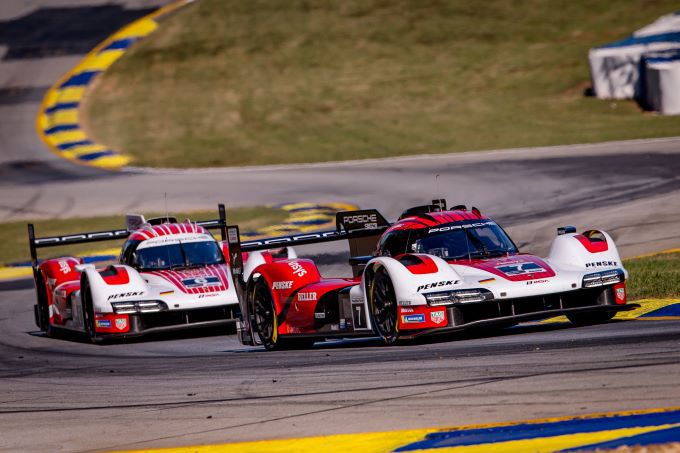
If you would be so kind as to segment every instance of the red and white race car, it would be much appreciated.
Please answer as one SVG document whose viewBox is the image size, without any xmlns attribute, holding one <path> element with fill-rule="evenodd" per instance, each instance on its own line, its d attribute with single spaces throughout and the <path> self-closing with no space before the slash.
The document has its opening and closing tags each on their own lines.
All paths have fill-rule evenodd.
<svg viewBox="0 0 680 453">
<path fill-rule="evenodd" d="M 337 230 L 297 236 L 290 236 L 239 244 L 237 227 L 228 227 L 228 239 L 235 279 L 244 287 L 242 298 L 243 321 L 238 325 L 239 338 L 246 344 L 262 344 L 268 349 L 309 346 L 315 341 L 335 337 L 378 335 L 389 345 L 401 339 L 491 325 L 510 326 L 522 321 L 565 315 L 575 324 L 607 322 L 616 312 L 638 307 L 626 302 L 626 274 L 613 239 L 604 231 L 590 230 L 577 235 L 574 227 L 560 227 L 547 258 L 521 253 L 500 226 L 474 208 L 469 210 L 462 205 L 446 209 L 444 200 L 435 200 L 433 204 L 407 209 L 392 226 L 375 210 L 337 213 Z M 245 266 L 238 261 L 241 250 L 250 252 L 250 256 L 273 246 L 317 243 L 348 238 L 353 276 L 345 278 L 322 278 L 314 262 L 307 259 L 294 259 L 265 263 L 249 258 Z"/>
<path fill-rule="evenodd" d="M 219 205 L 220 219 L 195 222 L 181 222 L 169 217 L 146 220 L 140 215 L 126 215 L 127 229 L 74 234 L 63 236 L 35 238 L 33 225 L 28 225 L 30 248 L 37 294 L 37 303 L 34 308 L 36 324 L 49 335 L 65 330 L 85 332 L 94 343 L 104 339 L 131 337 L 153 332 L 230 324 L 234 324 L 240 314 L 239 300 L 225 256 L 224 244 L 216 240 L 208 230 L 220 229 L 224 240 L 226 229 L 225 206 Z M 77 257 L 65 257 L 45 260 L 38 264 L 37 249 L 40 248 L 126 238 L 117 263 L 98 270 Z"/>
</svg>

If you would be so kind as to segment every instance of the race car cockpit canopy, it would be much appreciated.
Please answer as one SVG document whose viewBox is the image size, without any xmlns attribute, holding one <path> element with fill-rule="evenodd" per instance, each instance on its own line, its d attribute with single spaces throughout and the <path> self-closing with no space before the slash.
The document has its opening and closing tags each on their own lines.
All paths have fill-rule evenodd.
<svg viewBox="0 0 680 453">
<path fill-rule="evenodd" d="M 394 225 L 385 232 L 378 245 L 377 254 L 383 256 L 397 256 L 407 253 L 422 253 L 438 256 L 447 260 L 482 258 L 514 254 L 518 253 L 517 247 L 500 226 L 484 216 L 474 207 L 470 212 L 463 206 L 457 206 L 451 210 L 441 210 L 436 204 L 413 208 L 406 211 Z"/>
</svg>

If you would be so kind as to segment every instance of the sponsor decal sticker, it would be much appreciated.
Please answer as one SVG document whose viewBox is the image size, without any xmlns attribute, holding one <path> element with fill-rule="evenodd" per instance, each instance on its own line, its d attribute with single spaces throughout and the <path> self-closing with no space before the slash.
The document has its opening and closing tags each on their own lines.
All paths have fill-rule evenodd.
<svg viewBox="0 0 680 453">
<path fill-rule="evenodd" d="M 438 287 L 447 286 L 454 284 L 454 280 L 449 280 L 445 281 L 442 281 L 430 283 L 422 285 L 417 288 L 417 292 L 421 292 L 420 291 Z"/>
<path fill-rule="evenodd" d="M 400 309 L 402 313 L 413 313 L 414 311 L 414 309 L 413 308 L 409 308 L 401 307 Z"/>
<path fill-rule="evenodd" d="M 358 223 L 377 222 L 377 214 L 362 214 L 360 215 L 355 215 L 347 216 L 343 217 L 343 222 L 353 224 Z"/>
<path fill-rule="evenodd" d="M 111 328 L 111 321 L 107 319 L 97 319 L 96 322 L 97 327 L 106 328 Z"/>
<path fill-rule="evenodd" d="M 281 281 L 277 282 L 273 282 L 273 289 L 278 290 L 286 289 L 290 289 L 292 287 L 293 281 Z"/>
<path fill-rule="evenodd" d="M 123 298 L 134 297 L 139 296 L 143 294 L 143 291 L 131 291 L 131 292 L 112 294 L 108 296 L 107 301 L 119 299 Z"/>
<path fill-rule="evenodd" d="M 325 319 L 325 312 L 316 312 L 314 315 L 315 318 L 318 319 Z"/>
<path fill-rule="evenodd" d="M 441 227 L 429 229 L 427 234 L 431 233 L 442 232 L 461 229 L 466 228 L 474 228 L 481 227 L 489 225 L 493 225 L 496 223 L 488 221 L 488 222 L 475 223 L 462 225 L 446 225 Z"/>
<path fill-rule="evenodd" d="M 619 265 L 617 261 L 599 261 L 597 262 L 592 262 L 586 263 L 585 267 L 587 268 L 592 267 L 600 267 L 613 266 L 617 266 Z"/>
<path fill-rule="evenodd" d="M 125 330 L 127 327 L 127 319 L 123 318 L 117 318 L 115 321 L 115 325 L 118 330 Z"/>
<path fill-rule="evenodd" d="M 526 282 L 526 285 L 530 285 L 546 283 L 550 280 L 547 279 L 541 279 L 537 280 L 530 280 Z"/>
<path fill-rule="evenodd" d="M 623 287 L 621 287 L 616 289 L 616 295 L 617 299 L 622 300 L 626 299 L 625 298 L 625 288 Z"/>
<path fill-rule="evenodd" d="M 59 263 L 60 270 L 63 274 L 67 274 L 70 272 L 70 268 L 68 262 L 64 260 L 60 260 Z"/>
<path fill-rule="evenodd" d="M 288 264 L 291 268 L 292 269 L 294 274 L 298 277 L 302 277 L 307 274 L 307 271 L 296 261 L 290 261 L 292 262 L 288 262 Z"/>
<path fill-rule="evenodd" d="M 198 277 L 186 279 L 183 279 L 182 282 L 187 288 L 199 288 L 204 287 L 217 286 L 221 285 L 219 277 L 215 276 L 206 276 L 202 277 Z"/>
<path fill-rule="evenodd" d="M 315 292 L 300 292 L 302 293 L 298 293 L 298 301 L 316 301 L 317 299 L 317 293 Z"/>
<path fill-rule="evenodd" d="M 51 244 L 68 242 L 75 239 L 79 240 L 86 239 L 115 238 L 119 237 L 123 238 L 129 236 L 129 232 L 126 228 L 125 230 L 120 230 L 104 232 L 100 232 L 63 236 L 59 236 L 36 239 L 34 244 Z"/>
<path fill-rule="evenodd" d="M 441 324 L 445 319 L 445 312 L 443 311 L 434 311 L 430 313 L 431 320 L 436 324 Z"/>
<path fill-rule="evenodd" d="M 298 240 L 319 239 L 337 236 L 339 234 L 335 231 L 328 231 L 330 232 L 318 233 L 312 233 L 300 235 L 284 237 L 262 241 L 254 241 L 243 243 L 242 246 L 261 245 L 279 245 L 283 243 L 288 243 L 293 242 Z"/>
<path fill-rule="evenodd" d="M 342 220 L 345 224 L 351 225 L 354 224 L 358 224 L 362 225 L 366 229 L 378 229 L 378 221 L 377 214 L 358 214 L 356 215 L 344 216 Z"/>
<path fill-rule="evenodd" d="M 424 314 L 413 314 L 411 315 L 403 315 L 402 318 L 402 322 L 405 323 L 423 323 L 425 322 L 425 318 Z"/>
<path fill-rule="evenodd" d="M 544 268 L 537 264 L 532 262 L 528 262 L 524 263 L 521 263 L 504 265 L 496 267 L 496 269 L 505 274 L 509 276 L 514 276 L 530 274 L 542 272 L 546 271 Z"/>
</svg>

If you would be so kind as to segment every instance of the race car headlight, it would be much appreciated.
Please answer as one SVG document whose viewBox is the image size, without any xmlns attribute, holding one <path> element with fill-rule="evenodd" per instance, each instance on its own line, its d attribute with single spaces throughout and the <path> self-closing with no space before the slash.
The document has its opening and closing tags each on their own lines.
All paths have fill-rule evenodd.
<svg viewBox="0 0 680 453">
<path fill-rule="evenodd" d="M 452 304 L 457 303 L 466 303 L 481 302 L 493 299 L 493 294 L 489 291 L 485 289 L 466 289 L 461 290 L 427 293 L 423 294 L 430 306 L 435 306 Z"/>
<path fill-rule="evenodd" d="M 117 314 L 128 314 L 141 313 L 158 312 L 167 309 L 167 306 L 162 301 L 123 301 L 119 302 L 112 302 L 113 311 Z"/>
<path fill-rule="evenodd" d="M 582 287 L 587 288 L 595 287 L 612 284 L 618 283 L 624 280 L 624 272 L 619 269 L 612 270 L 588 274 L 583 277 Z"/>
</svg>

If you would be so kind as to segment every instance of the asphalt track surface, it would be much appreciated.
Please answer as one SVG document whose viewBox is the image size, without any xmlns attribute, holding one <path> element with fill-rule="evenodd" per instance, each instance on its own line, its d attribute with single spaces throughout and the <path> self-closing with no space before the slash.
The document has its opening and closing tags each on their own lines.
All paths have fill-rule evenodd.
<svg viewBox="0 0 680 453">
<path fill-rule="evenodd" d="M 567 325 L 525 326 L 498 333 L 476 333 L 388 348 L 371 339 L 319 344 L 313 350 L 270 353 L 240 346 L 232 335 L 164 337 L 127 344 L 95 346 L 75 338 L 51 339 L 36 333 L 32 318 L 33 291 L 31 282 L 0 283 L 0 450 L 5 451 L 78 451 L 100 449 L 143 448 L 493 422 L 680 405 L 680 321 L 633 321 L 579 328 Z M 160 3 L 151 1 L 99 2 L 94 0 L 42 1 L 4 0 L 0 5 L 0 205 L 0 221 L 140 211 L 162 207 L 164 193 L 176 209 L 211 207 L 221 201 L 230 206 L 299 201 L 341 201 L 379 209 L 392 220 L 406 207 L 443 195 L 452 203 L 473 204 L 501 222 L 524 250 L 545 253 L 558 225 L 572 224 L 582 228 L 603 228 L 613 234 L 624 257 L 680 246 L 680 139 L 670 139 L 423 157 L 311 166 L 150 172 L 139 168 L 117 175 L 75 166 L 55 158 L 39 141 L 32 126 L 43 91 L 99 40 L 102 23 L 56 36 L 21 33 L 48 16 L 47 29 L 60 30 L 96 7 L 109 6 L 108 16 L 126 22 Z M 308 252 L 330 251 L 337 259 L 344 246 L 340 244 Z M 63 10 L 44 16 L 46 7 Z M 324 271 L 341 272 L 337 263 Z"/>
</svg>

